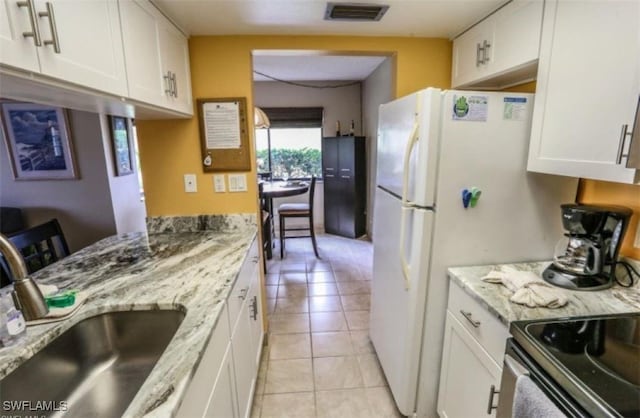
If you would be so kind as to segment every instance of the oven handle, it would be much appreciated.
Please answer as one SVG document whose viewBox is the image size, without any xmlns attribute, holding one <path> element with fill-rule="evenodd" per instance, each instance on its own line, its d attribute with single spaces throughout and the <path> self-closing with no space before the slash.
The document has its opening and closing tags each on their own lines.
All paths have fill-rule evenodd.
<svg viewBox="0 0 640 418">
<path fill-rule="evenodd" d="M 509 354 L 505 354 L 504 361 L 505 365 L 509 368 L 510 372 L 517 378 L 523 375 L 528 376 L 530 375 L 529 371 Z"/>
</svg>

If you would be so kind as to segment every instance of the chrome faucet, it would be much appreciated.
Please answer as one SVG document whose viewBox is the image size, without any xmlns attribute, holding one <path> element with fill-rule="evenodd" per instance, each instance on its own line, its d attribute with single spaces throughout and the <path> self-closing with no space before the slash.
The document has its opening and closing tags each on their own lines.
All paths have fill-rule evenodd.
<svg viewBox="0 0 640 418">
<path fill-rule="evenodd" d="M 39 288 L 29 276 L 24 260 L 20 252 L 10 240 L 4 235 L 0 233 L 0 252 L 4 256 L 14 281 L 14 290 L 12 293 L 13 299 L 17 309 L 21 310 L 23 315 L 27 321 L 45 317 L 49 310 L 46 302 Z"/>
</svg>

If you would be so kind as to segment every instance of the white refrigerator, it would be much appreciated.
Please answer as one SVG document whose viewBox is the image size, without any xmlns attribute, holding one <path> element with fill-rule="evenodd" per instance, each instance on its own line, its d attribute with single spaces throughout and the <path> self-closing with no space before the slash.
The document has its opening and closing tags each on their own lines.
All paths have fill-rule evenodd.
<svg viewBox="0 0 640 418">
<path fill-rule="evenodd" d="M 399 410 L 406 415 L 435 416 L 448 289 L 447 267 L 544 260 L 551 259 L 556 241 L 562 236 L 560 204 L 575 201 L 578 180 L 527 172 L 526 168 L 534 94 L 457 91 L 445 91 L 429 88 L 383 105 L 379 109 L 377 173 L 373 218 L 374 259 L 371 301 L 370 337 Z M 480 190 L 465 209 L 462 196 L 465 190 Z"/>
</svg>

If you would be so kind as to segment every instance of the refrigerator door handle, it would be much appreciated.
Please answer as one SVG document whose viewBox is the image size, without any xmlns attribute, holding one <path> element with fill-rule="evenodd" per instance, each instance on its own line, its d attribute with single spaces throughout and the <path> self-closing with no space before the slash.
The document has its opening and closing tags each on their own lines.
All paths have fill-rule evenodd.
<svg viewBox="0 0 640 418">
<path fill-rule="evenodd" d="M 405 244 L 406 222 L 406 216 L 407 212 L 414 209 L 413 203 L 407 199 L 408 189 L 409 188 L 410 164 L 411 156 L 416 143 L 417 143 L 419 138 L 418 133 L 418 125 L 416 121 L 412 129 L 409 140 L 407 143 L 404 157 L 403 178 L 402 200 L 400 234 L 399 251 L 400 261 L 405 287 L 408 290 L 410 286 L 410 266 L 405 256 Z"/>
</svg>

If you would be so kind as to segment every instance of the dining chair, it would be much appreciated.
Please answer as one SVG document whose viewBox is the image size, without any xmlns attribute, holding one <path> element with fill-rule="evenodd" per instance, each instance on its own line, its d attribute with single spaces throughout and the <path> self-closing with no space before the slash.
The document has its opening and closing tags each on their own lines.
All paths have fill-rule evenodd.
<svg viewBox="0 0 640 418">
<path fill-rule="evenodd" d="M 278 208 L 280 239 L 280 256 L 284 259 L 285 238 L 311 238 L 314 251 L 316 257 L 320 258 L 317 247 L 314 227 L 313 212 L 316 177 L 312 176 L 309 188 L 309 199 L 308 203 L 287 203 L 281 204 Z M 287 218 L 308 218 L 308 226 L 304 227 L 287 228 L 285 223 Z M 286 235 L 286 231 L 309 231 L 309 235 Z"/>
<path fill-rule="evenodd" d="M 266 260 L 272 258 L 272 218 L 268 208 L 267 200 L 263 193 L 264 183 L 263 181 L 258 184 L 258 190 L 260 211 L 263 251 L 264 255 L 263 259 L 264 263 L 263 264 L 264 271 L 266 274 Z"/>
<path fill-rule="evenodd" d="M 16 246 L 23 256 L 28 272 L 32 273 L 69 255 L 70 251 L 62 230 L 56 218 L 42 224 L 15 233 L 8 236 L 9 240 Z M 6 260 L 2 259 L 0 263 L 2 267 L 12 282 L 13 278 L 6 264 Z"/>
</svg>

